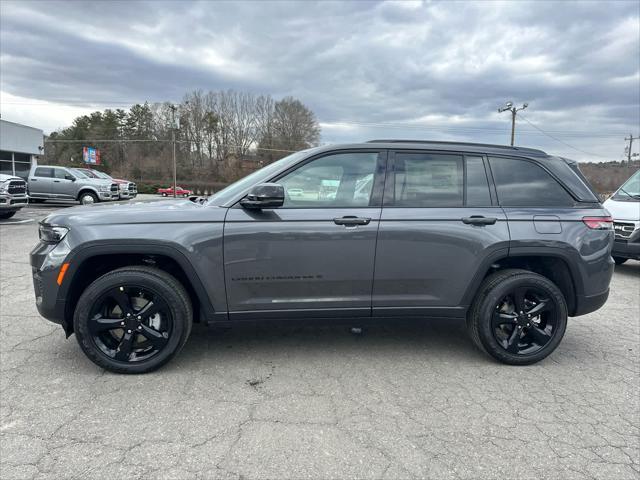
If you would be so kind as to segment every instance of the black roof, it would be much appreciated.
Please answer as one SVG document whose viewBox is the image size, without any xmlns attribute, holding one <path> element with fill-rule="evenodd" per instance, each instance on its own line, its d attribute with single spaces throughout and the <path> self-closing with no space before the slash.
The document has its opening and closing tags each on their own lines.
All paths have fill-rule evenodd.
<svg viewBox="0 0 640 480">
<path fill-rule="evenodd" d="M 483 150 L 504 151 L 535 156 L 549 156 L 546 152 L 536 149 L 523 147 L 489 144 L 465 142 L 433 141 L 394 139 L 377 139 L 368 141 L 365 143 L 388 144 L 392 144 L 397 148 L 398 144 L 421 146 L 427 145 L 435 149 L 440 149 L 444 150 L 449 149 L 453 146 L 460 147 L 465 147 L 464 150 L 468 150 L 474 147 L 479 147 Z"/>
</svg>

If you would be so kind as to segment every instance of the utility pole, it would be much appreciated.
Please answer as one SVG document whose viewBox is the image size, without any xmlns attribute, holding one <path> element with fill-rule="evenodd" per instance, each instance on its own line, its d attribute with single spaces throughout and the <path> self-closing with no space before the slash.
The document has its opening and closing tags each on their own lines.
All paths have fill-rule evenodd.
<svg viewBox="0 0 640 480">
<path fill-rule="evenodd" d="M 172 123 L 171 127 L 172 135 L 173 159 L 173 197 L 176 198 L 177 182 L 177 175 L 176 152 L 176 133 L 175 114 L 176 106 L 172 104 L 168 107 L 172 110 Z"/>
<path fill-rule="evenodd" d="M 632 148 L 633 140 L 637 140 L 640 139 L 640 137 L 635 137 L 631 134 L 630 133 L 629 137 L 625 137 L 625 141 L 629 141 L 629 144 L 627 154 L 627 158 L 629 163 L 631 162 L 632 152 Z"/>
<path fill-rule="evenodd" d="M 508 101 L 505 106 L 498 109 L 498 112 L 501 113 L 505 111 L 510 111 L 512 116 L 511 140 L 511 146 L 514 146 L 515 134 L 515 126 L 516 116 L 517 112 L 525 109 L 528 107 L 528 103 L 524 103 L 521 107 L 517 108 L 512 104 L 514 102 Z"/>
</svg>

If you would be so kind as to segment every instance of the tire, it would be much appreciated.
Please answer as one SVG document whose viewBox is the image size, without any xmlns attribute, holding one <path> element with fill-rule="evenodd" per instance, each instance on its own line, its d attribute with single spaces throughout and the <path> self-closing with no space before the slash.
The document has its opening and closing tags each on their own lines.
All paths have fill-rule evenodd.
<svg viewBox="0 0 640 480">
<path fill-rule="evenodd" d="M 478 348 L 502 363 L 513 365 L 527 365 L 535 363 L 543 359 L 553 352 L 559 344 L 566 330 L 568 311 L 564 296 L 557 286 L 546 277 L 526 270 L 510 269 L 497 272 L 487 277 L 481 285 L 467 316 L 467 328 L 472 339 Z M 533 312 L 544 307 L 541 314 L 527 317 L 527 311 Z M 516 292 L 524 292 L 522 302 L 518 302 Z M 516 303 L 527 305 L 520 311 L 515 307 Z M 520 344 L 528 341 L 529 348 L 520 349 Z M 523 310 L 525 314 L 519 315 Z"/>
<path fill-rule="evenodd" d="M 98 198 L 94 193 L 90 192 L 81 192 L 78 199 L 80 205 L 89 205 L 100 202 Z"/>
<path fill-rule="evenodd" d="M 169 195 L 167 193 L 163 193 L 161 194 L 163 197 L 167 197 Z"/>
<path fill-rule="evenodd" d="M 188 295 L 183 285 L 172 276 L 159 269 L 142 266 L 134 266 L 116 269 L 95 280 L 81 295 L 74 313 L 74 330 L 80 347 L 90 360 L 100 367 L 115 373 L 134 374 L 146 373 L 157 369 L 172 359 L 184 346 L 190 334 L 192 326 L 192 306 Z M 151 292 L 156 303 L 166 307 L 166 313 L 160 312 L 147 319 L 147 325 L 139 325 L 138 329 L 143 328 L 154 333 L 161 333 L 151 330 L 151 322 L 156 316 L 165 318 L 171 325 L 168 334 L 162 333 L 156 338 L 165 343 L 147 358 L 142 357 L 138 358 L 139 353 L 135 350 L 138 344 L 151 346 L 151 342 L 144 337 L 145 330 L 138 331 L 128 324 L 121 328 L 117 326 L 96 334 L 94 325 L 99 325 L 95 320 L 95 310 L 115 291 L 130 291 Z M 133 317 L 127 319 L 122 311 L 120 315 L 113 315 L 113 311 L 106 317 L 118 317 L 113 320 L 105 318 L 105 322 L 118 321 L 120 326 L 126 322 L 135 322 L 134 317 L 145 310 L 146 304 L 136 312 L 133 305 Z M 125 329 L 130 341 L 126 360 L 116 358 L 120 353 L 121 346 L 125 344 Z M 107 348 L 109 342 L 113 344 L 113 351 Z M 132 306 L 134 298 L 129 296 Z"/>
<path fill-rule="evenodd" d="M 8 219 L 14 216 L 17 212 L 17 211 L 13 210 L 15 211 L 4 212 L 0 212 L 0 219 Z"/>
<path fill-rule="evenodd" d="M 614 256 L 613 259 L 614 260 L 616 265 L 621 265 L 625 263 L 628 259 L 627 258 L 619 257 Z"/>
</svg>

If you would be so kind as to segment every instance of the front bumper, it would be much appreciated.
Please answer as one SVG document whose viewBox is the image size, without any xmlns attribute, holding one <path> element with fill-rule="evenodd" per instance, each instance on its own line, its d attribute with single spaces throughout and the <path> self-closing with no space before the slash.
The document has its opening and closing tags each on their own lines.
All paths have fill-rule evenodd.
<svg viewBox="0 0 640 480">
<path fill-rule="evenodd" d="M 69 252 L 68 245 L 64 239 L 63 241 L 56 245 L 44 244 L 40 242 L 33 248 L 30 254 L 30 260 L 37 310 L 44 318 L 55 323 L 62 325 L 67 334 L 71 331 L 70 327 L 65 320 L 65 310 L 66 306 L 63 298 L 59 298 L 60 287 L 57 283 L 57 279 L 61 266 L 64 262 Z"/>
<path fill-rule="evenodd" d="M 0 194 L 0 211 L 9 211 L 16 210 L 28 205 L 28 196 L 22 195 Z"/>
<path fill-rule="evenodd" d="M 636 239 L 636 241 L 632 241 L 624 240 L 616 238 L 613 247 L 612 252 L 612 256 L 631 259 L 640 260 L 640 239 Z"/>
</svg>

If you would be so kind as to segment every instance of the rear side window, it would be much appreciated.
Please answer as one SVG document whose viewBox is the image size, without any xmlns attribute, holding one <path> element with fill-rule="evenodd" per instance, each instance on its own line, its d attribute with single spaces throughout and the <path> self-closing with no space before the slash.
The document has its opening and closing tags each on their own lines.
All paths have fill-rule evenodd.
<svg viewBox="0 0 640 480">
<path fill-rule="evenodd" d="M 41 177 L 47 177 L 52 178 L 54 175 L 53 170 L 52 168 L 42 167 L 37 167 L 35 171 L 34 176 Z"/>
<path fill-rule="evenodd" d="M 412 153 L 396 152 L 394 166 L 394 205 L 408 207 L 459 207 L 463 205 L 463 192 L 464 182 L 463 157 L 459 155 L 450 155 L 423 153 Z"/>
<path fill-rule="evenodd" d="M 522 206 L 534 207 L 543 206 L 572 206 L 576 203 L 565 189 L 539 165 L 525 160 L 509 158 L 494 157 L 489 159 L 496 186 L 498 198 L 500 205 L 517 207 Z"/>
</svg>

